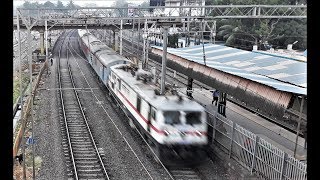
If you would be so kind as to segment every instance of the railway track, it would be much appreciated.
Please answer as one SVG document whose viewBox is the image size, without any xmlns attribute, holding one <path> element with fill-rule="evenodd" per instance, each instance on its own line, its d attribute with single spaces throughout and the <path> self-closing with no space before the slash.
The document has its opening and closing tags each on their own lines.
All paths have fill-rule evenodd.
<svg viewBox="0 0 320 180">
<path fill-rule="evenodd" d="M 167 167 L 170 172 L 173 179 L 178 180 L 198 180 L 205 179 L 197 172 L 196 168 L 188 167 Z"/>
<path fill-rule="evenodd" d="M 82 106 L 73 80 L 72 73 L 68 60 L 68 41 L 64 42 L 68 39 L 68 34 L 64 33 L 65 36 L 61 43 L 58 60 L 58 75 L 60 100 L 62 109 L 61 111 L 62 117 L 60 122 L 61 126 L 61 131 L 63 135 L 63 145 L 65 156 L 67 160 L 68 178 L 71 179 L 110 179 L 103 163 L 103 152 L 100 152 L 97 145 L 94 140 Z M 64 50 L 66 54 L 66 58 L 62 58 L 61 53 Z"/>
</svg>

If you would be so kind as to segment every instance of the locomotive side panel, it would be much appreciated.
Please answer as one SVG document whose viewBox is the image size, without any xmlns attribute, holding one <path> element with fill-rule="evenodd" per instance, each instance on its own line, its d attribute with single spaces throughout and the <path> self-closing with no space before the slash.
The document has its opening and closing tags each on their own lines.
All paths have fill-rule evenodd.
<svg viewBox="0 0 320 180">
<path fill-rule="evenodd" d="M 89 37 L 87 36 L 81 36 L 81 34 L 79 34 L 79 42 L 81 49 L 83 52 L 86 58 L 89 62 L 91 65 L 91 60 L 90 56 L 91 52 L 89 50 L 88 46 L 85 42 L 85 38 L 86 39 Z"/>
<path fill-rule="evenodd" d="M 144 116 L 139 113 L 143 107 L 141 105 L 141 101 L 140 100 L 140 105 L 138 103 L 138 97 L 136 92 L 132 90 L 132 88 L 124 83 L 117 75 L 116 76 L 112 70 L 111 73 L 112 78 L 110 78 L 110 83 L 107 84 L 112 85 L 113 84 L 114 88 L 111 87 L 111 88 L 116 97 L 118 97 L 122 104 L 123 104 L 138 123 L 141 124 L 142 128 L 146 130 L 147 128 L 146 124 L 147 126 L 146 120 L 147 122 L 147 117 Z M 138 105 L 141 106 L 138 108 Z"/>
<path fill-rule="evenodd" d="M 111 78 L 109 78 L 108 85 L 112 91 L 115 95 L 126 108 L 132 117 L 135 122 L 136 126 L 139 126 L 142 131 L 155 143 L 163 143 L 163 138 L 161 137 L 163 134 L 158 125 L 156 120 L 156 114 L 157 112 L 155 108 L 151 106 L 148 102 L 143 99 L 126 83 L 121 79 L 111 70 Z M 119 90 L 119 81 L 121 85 Z"/>
<path fill-rule="evenodd" d="M 99 65 L 100 63 L 96 57 L 91 53 L 90 55 L 92 60 L 92 66 L 95 71 L 99 76 L 100 77 L 99 69 Z"/>
</svg>

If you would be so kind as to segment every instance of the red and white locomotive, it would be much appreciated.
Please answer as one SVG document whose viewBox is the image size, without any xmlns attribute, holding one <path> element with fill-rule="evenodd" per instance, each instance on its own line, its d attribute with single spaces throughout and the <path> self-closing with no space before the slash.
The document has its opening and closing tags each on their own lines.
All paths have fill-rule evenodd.
<svg viewBox="0 0 320 180">
<path fill-rule="evenodd" d="M 149 72 L 133 67 L 129 60 L 119 55 L 96 38 L 91 34 L 84 30 L 78 30 L 79 36 L 79 43 L 89 62 L 103 83 L 107 86 L 109 90 L 125 108 L 126 113 L 130 117 L 129 122 L 133 127 L 133 124 L 155 149 L 159 158 L 163 161 L 163 157 L 168 155 L 169 151 L 174 150 L 175 154 L 192 154 L 198 151 L 203 151 L 208 143 L 207 132 L 207 116 L 204 108 L 196 102 L 189 99 L 185 96 L 175 91 L 166 92 L 166 95 L 158 95 L 159 85 L 153 80 L 154 76 Z"/>
</svg>

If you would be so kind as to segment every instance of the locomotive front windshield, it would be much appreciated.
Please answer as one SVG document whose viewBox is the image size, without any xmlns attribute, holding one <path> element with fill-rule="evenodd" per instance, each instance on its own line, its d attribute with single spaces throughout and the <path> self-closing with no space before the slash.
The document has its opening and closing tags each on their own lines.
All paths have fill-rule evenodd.
<svg viewBox="0 0 320 180">
<path fill-rule="evenodd" d="M 164 113 L 163 111 L 164 120 L 166 124 L 179 124 L 181 123 L 180 118 L 180 112 L 178 111 L 165 111 Z"/>
<path fill-rule="evenodd" d="M 201 116 L 201 112 L 197 112 L 195 111 L 193 112 L 186 112 L 185 119 L 186 117 L 186 124 L 194 125 L 195 124 L 201 124 L 201 118 L 200 120 Z"/>
<path fill-rule="evenodd" d="M 165 124 L 172 124 L 170 125 L 177 124 L 182 124 L 181 118 L 183 115 L 185 118 L 185 123 L 191 125 L 201 124 L 201 112 L 197 111 L 187 111 L 183 112 L 182 116 L 180 111 L 164 111 L 163 114 Z"/>
</svg>

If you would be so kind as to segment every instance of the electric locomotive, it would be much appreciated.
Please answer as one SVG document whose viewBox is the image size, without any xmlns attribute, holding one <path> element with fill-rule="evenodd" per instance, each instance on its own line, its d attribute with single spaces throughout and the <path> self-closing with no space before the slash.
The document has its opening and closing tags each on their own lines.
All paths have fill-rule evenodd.
<svg viewBox="0 0 320 180">
<path fill-rule="evenodd" d="M 138 130 L 153 148 L 161 161 L 165 161 L 173 156 L 177 156 L 181 159 L 187 159 L 196 155 L 197 160 L 204 154 L 204 150 L 208 143 L 207 130 L 207 116 L 204 108 L 198 103 L 189 99 L 184 95 L 179 93 L 172 87 L 167 86 L 165 93 L 161 95 L 159 89 L 160 89 L 156 74 L 137 68 L 137 65 L 132 63 L 125 58 L 117 54 L 110 48 L 105 45 L 91 34 L 83 30 L 78 30 L 79 34 L 79 43 L 89 62 L 101 80 L 108 88 L 110 92 L 124 108 L 125 113 L 129 116 L 128 120 L 130 125 Z"/>
</svg>

